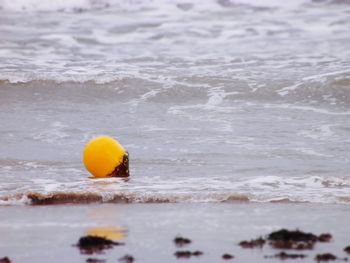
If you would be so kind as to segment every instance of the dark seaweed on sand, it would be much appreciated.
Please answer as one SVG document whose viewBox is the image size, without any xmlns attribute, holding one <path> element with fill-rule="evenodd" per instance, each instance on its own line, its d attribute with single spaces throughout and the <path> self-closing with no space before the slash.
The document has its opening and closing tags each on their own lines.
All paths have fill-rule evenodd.
<svg viewBox="0 0 350 263">
<path fill-rule="evenodd" d="M 319 238 L 315 235 L 311 233 L 306 233 L 299 230 L 291 231 L 285 229 L 281 229 L 281 230 L 273 232 L 269 234 L 267 239 L 271 241 L 306 241 L 316 242 L 318 239 Z"/>
<path fill-rule="evenodd" d="M 193 256 L 199 256 L 203 255 L 203 252 L 199 251 L 193 251 L 195 252 L 187 251 L 178 251 L 173 254 L 178 258 L 189 258 Z"/>
<path fill-rule="evenodd" d="M 134 257 L 130 255 L 126 255 L 124 256 L 120 258 L 119 257 L 119 262 L 126 263 L 133 263 L 135 259 L 134 258 Z"/>
<path fill-rule="evenodd" d="M 344 248 L 344 251 L 350 255 L 350 246 L 348 246 Z"/>
<path fill-rule="evenodd" d="M 177 247 L 181 247 L 187 245 L 191 243 L 191 240 L 187 238 L 181 237 L 176 237 L 174 240 L 174 242 Z"/>
<path fill-rule="evenodd" d="M 86 263 L 103 263 L 107 261 L 103 259 L 92 258 L 88 258 L 87 260 L 86 258 Z"/>
<path fill-rule="evenodd" d="M 338 258 L 334 255 L 330 253 L 325 253 L 323 254 L 318 254 L 315 256 L 315 260 L 319 262 L 320 261 L 333 261 L 337 259 Z"/>
<path fill-rule="evenodd" d="M 222 257 L 222 258 L 226 260 L 232 259 L 235 257 L 233 255 L 229 254 L 225 253 L 227 254 L 223 254 Z"/>
<path fill-rule="evenodd" d="M 287 253 L 283 251 L 279 253 L 272 256 L 265 256 L 265 258 L 278 258 L 282 260 L 288 259 L 292 259 L 303 258 L 307 257 L 306 255 L 302 254 L 295 254 Z"/>
<path fill-rule="evenodd" d="M 255 248 L 257 247 L 262 248 L 266 242 L 262 237 L 258 237 L 260 238 L 249 240 L 251 241 L 242 241 L 238 244 L 243 248 Z"/>
<path fill-rule="evenodd" d="M 178 258 L 190 258 L 192 256 L 192 252 L 190 251 L 176 251 L 174 255 Z"/>
<path fill-rule="evenodd" d="M 318 241 L 321 242 L 330 242 L 331 238 L 332 240 L 332 235 L 328 233 L 325 233 L 318 236 Z"/>
<path fill-rule="evenodd" d="M 298 250 L 313 249 L 315 243 L 319 240 L 317 236 L 311 233 L 306 233 L 299 230 L 292 231 L 284 229 L 281 229 L 281 230 L 270 233 L 267 238 L 270 242 L 270 245 L 275 248 L 280 249 L 296 249 Z"/>
<path fill-rule="evenodd" d="M 84 254 L 103 253 L 103 250 L 112 248 L 113 246 L 124 245 L 124 243 L 115 242 L 111 240 L 102 237 L 94 236 L 83 236 L 85 237 L 81 237 L 76 245 L 80 250 L 81 253 Z"/>
<path fill-rule="evenodd" d="M 3 257 L 5 258 L 0 258 L 0 263 L 11 263 L 11 260 L 7 257 Z"/>
<path fill-rule="evenodd" d="M 195 256 L 199 256 L 203 255 L 203 252 L 201 251 L 197 251 L 199 250 L 192 252 L 192 255 Z"/>
<path fill-rule="evenodd" d="M 328 233 L 325 233 L 318 236 L 312 233 L 308 233 L 298 230 L 292 230 L 292 231 L 285 229 L 280 229 L 282 230 L 275 231 L 271 233 L 266 237 L 272 247 L 278 249 L 294 249 L 298 250 L 313 249 L 316 242 L 328 242 L 332 239 L 332 235 Z M 246 241 L 242 241 L 238 244 L 243 248 L 262 248 L 266 242 L 265 238 L 260 237 L 260 238 Z M 282 254 L 278 256 L 280 257 L 287 256 L 287 254 Z"/>
</svg>

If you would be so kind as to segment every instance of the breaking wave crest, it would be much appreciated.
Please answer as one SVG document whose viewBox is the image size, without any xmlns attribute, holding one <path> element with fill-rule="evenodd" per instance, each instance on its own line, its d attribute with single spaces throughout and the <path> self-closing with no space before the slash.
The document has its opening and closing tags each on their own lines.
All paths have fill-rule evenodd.
<svg viewBox="0 0 350 263">
<path fill-rule="evenodd" d="M 12 88 L 16 87 L 18 88 L 49 89 L 58 88 L 82 92 L 88 89 L 97 95 L 101 95 L 101 89 L 105 89 L 109 96 L 127 103 L 131 106 L 136 106 L 141 103 L 146 102 L 150 102 L 165 103 L 169 102 L 183 104 L 183 98 L 185 97 L 190 101 L 198 102 L 200 104 L 191 104 L 190 107 L 195 108 L 199 108 L 203 106 L 207 109 L 212 109 L 216 106 L 228 106 L 230 102 L 245 101 L 257 102 L 261 101 L 268 102 L 274 102 L 299 103 L 306 104 L 318 102 L 322 105 L 336 106 L 346 109 L 350 107 L 350 95 L 348 91 L 350 80 L 348 75 L 348 71 L 339 72 L 329 76 L 323 76 L 318 78 L 301 80 L 294 83 L 286 83 L 275 87 L 268 85 L 253 90 L 243 83 L 239 84 L 239 80 L 225 79 L 220 79 L 225 86 L 225 88 L 219 88 L 211 86 L 209 78 L 197 79 L 188 79 L 184 80 L 180 79 L 153 80 L 141 77 L 118 77 L 118 79 L 106 79 L 101 82 L 95 79 L 58 80 L 42 80 L 22 79 L 18 82 L 12 82 L 8 80 L 0 80 L 0 86 Z M 222 110 L 231 110 L 228 108 L 223 107 Z M 231 85 L 234 83 L 238 85 Z"/>
<path fill-rule="evenodd" d="M 350 183 L 348 179 L 344 178 L 322 178 L 317 176 L 306 178 L 285 179 L 273 176 L 269 176 L 262 178 L 258 178 L 246 180 L 232 184 L 228 182 L 215 185 L 215 181 L 210 181 L 211 189 L 207 187 L 202 189 L 191 185 L 181 189 L 180 182 L 174 184 L 172 188 L 168 185 L 167 189 L 157 190 L 157 185 L 148 189 L 146 185 L 142 190 L 135 186 L 128 189 L 114 189 L 113 184 L 107 181 L 104 189 L 94 189 L 90 187 L 84 186 L 85 190 L 72 184 L 62 185 L 56 189 L 50 185 L 46 186 L 47 190 L 31 190 L 20 192 L 15 192 L 5 195 L 0 196 L 0 206 L 25 205 L 49 205 L 62 204 L 123 203 L 218 203 L 223 202 L 294 203 L 350 204 L 350 197 L 347 193 Z M 98 182 L 103 183 L 102 179 Z M 226 184 L 230 184 L 229 188 Z"/>
<path fill-rule="evenodd" d="M 322 176 L 285 177 L 272 176 L 241 177 L 234 180 L 217 177 L 207 178 L 165 178 L 161 180 L 156 176 L 148 176 L 131 179 L 110 178 L 92 179 L 88 178 L 63 182 L 52 179 L 33 179 L 26 182 L 26 187 L 19 187 L 18 183 L 12 180 L 8 183 L 4 183 L 0 188 L 0 206 L 23 205 L 83 204 L 96 203 L 209 203 L 232 202 L 263 202 L 282 203 L 286 202 L 299 203 L 342 204 L 350 204 L 350 179 L 346 177 Z"/>
</svg>

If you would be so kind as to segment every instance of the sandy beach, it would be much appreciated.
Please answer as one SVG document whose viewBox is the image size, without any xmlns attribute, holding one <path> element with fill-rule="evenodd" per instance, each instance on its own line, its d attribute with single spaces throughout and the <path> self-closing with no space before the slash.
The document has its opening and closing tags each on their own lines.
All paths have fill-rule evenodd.
<svg viewBox="0 0 350 263">
<path fill-rule="evenodd" d="M 220 204 L 123 204 L 119 205 L 109 204 L 42 206 L 24 206 L 0 207 L 1 219 L 0 227 L 1 235 L 0 256 L 7 256 L 17 262 L 84 262 L 89 258 L 103 259 L 107 262 L 116 262 L 126 254 L 132 255 L 137 262 L 226 262 L 221 258 L 226 252 L 235 256 L 232 262 L 280 262 L 278 258 L 264 258 L 278 253 L 284 250 L 274 249 L 267 245 L 262 248 L 244 249 L 238 245 L 240 241 L 254 239 L 268 234 L 273 231 L 285 228 L 293 230 L 298 229 L 316 234 L 331 233 L 333 237 L 330 242 L 317 244 L 313 250 L 293 251 L 287 250 L 287 253 L 301 253 L 308 256 L 301 262 L 316 262 L 314 258 L 316 254 L 330 252 L 342 259 L 347 256 L 343 249 L 350 244 L 350 238 L 346 229 L 348 223 L 349 207 L 342 205 L 294 204 L 225 203 Z M 118 236 L 118 240 L 126 245 L 107 249 L 101 254 L 83 255 L 77 247 L 71 246 L 78 242 L 79 238 L 94 229 L 106 230 L 122 233 Z M 180 250 L 203 251 L 203 256 L 187 259 L 177 259 L 173 254 Z M 192 243 L 182 248 L 177 248 L 172 240 L 177 236 L 184 236 L 191 239 Z M 300 262 L 299 258 L 294 262 Z"/>
</svg>

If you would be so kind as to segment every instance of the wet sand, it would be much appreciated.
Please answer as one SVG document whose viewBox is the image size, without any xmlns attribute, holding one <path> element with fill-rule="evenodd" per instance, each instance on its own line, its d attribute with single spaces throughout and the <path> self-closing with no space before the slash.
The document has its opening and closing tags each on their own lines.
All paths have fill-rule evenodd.
<svg viewBox="0 0 350 263">
<path fill-rule="evenodd" d="M 0 245 L 0 258 L 7 256 L 14 262 L 85 262 L 90 258 L 107 260 L 105 262 L 116 262 L 126 255 L 132 255 L 136 262 L 276 262 L 281 260 L 272 257 L 264 258 L 282 252 L 267 245 L 261 248 L 249 249 L 244 249 L 239 246 L 240 241 L 265 236 L 271 232 L 283 228 L 294 230 L 298 229 L 317 234 L 330 233 L 334 236 L 329 243 L 316 243 L 314 249 L 300 251 L 290 250 L 286 253 L 301 253 L 308 256 L 302 259 L 288 260 L 294 262 L 315 262 L 316 254 L 329 252 L 341 258 L 347 257 L 343 249 L 350 244 L 350 237 L 347 230 L 347 225 L 349 221 L 350 207 L 345 205 L 333 205 L 274 203 L 206 203 L 190 204 L 181 203 L 177 204 L 104 204 L 37 206 L 0 206 L 0 231 L 2 238 Z M 100 233 L 126 245 L 115 246 L 101 251 L 103 253 L 89 255 L 82 253 L 75 245 L 83 235 Z M 177 259 L 174 253 L 178 251 L 202 251 L 203 255 L 182 259 Z M 180 248 L 175 245 L 174 238 L 178 236 L 189 238 L 192 242 Z M 234 259 L 226 260 L 221 257 L 225 254 L 233 255 Z"/>
</svg>

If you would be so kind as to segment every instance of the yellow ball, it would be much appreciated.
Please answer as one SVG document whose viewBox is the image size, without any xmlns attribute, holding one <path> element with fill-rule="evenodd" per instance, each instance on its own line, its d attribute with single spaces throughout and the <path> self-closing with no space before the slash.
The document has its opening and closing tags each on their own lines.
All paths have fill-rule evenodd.
<svg viewBox="0 0 350 263">
<path fill-rule="evenodd" d="M 123 146 L 119 142 L 112 138 L 108 136 L 101 136 L 91 140 L 86 146 L 83 153 L 83 162 L 87 170 L 95 177 L 110 177 L 117 167 L 121 166 L 126 155 L 127 159 L 127 153 Z"/>
</svg>

